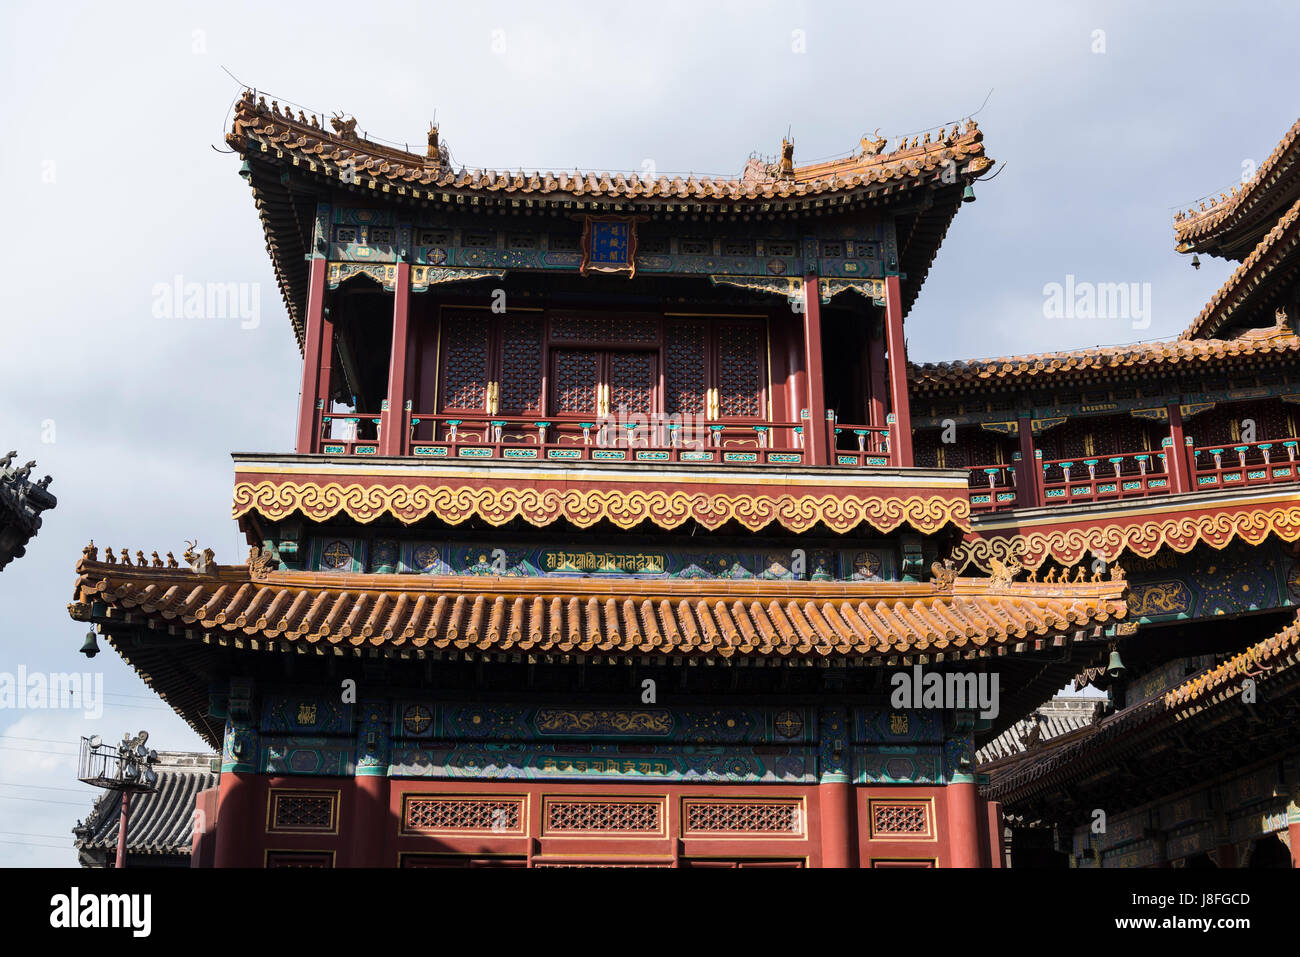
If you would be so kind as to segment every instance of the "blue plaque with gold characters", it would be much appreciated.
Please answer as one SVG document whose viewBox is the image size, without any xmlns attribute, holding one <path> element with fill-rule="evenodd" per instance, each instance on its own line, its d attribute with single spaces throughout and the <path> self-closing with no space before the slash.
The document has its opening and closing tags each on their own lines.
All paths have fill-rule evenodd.
<svg viewBox="0 0 1300 957">
<path fill-rule="evenodd" d="M 637 217 L 609 216 L 602 217 L 588 216 L 584 218 L 582 245 L 583 259 L 580 272 L 584 276 L 591 272 L 626 275 L 630 278 L 634 275 L 635 267 Z"/>
</svg>

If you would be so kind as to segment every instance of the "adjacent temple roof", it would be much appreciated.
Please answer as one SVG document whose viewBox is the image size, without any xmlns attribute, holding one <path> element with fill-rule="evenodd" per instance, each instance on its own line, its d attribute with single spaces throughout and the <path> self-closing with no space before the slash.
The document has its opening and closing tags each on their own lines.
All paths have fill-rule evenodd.
<svg viewBox="0 0 1300 957">
<path fill-rule="evenodd" d="M 822 582 L 574 579 L 510 577 L 274 572 L 257 556 L 246 566 L 209 566 L 206 572 L 152 565 L 141 558 L 135 565 L 100 560 L 96 549 L 88 546 L 78 565 L 72 616 L 101 623 L 112 641 L 111 625 L 145 625 L 225 648 L 357 656 L 378 653 L 396 657 L 531 653 L 728 659 L 733 657 L 804 662 L 851 659 L 858 663 L 899 664 L 921 655 L 935 661 L 954 661 L 1055 647 L 1127 615 L 1124 579 L 1066 584 L 1015 583 L 1008 576 L 969 580 L 939 569 L 940 579 L 925 583 L 826 583 Z M 179 640 L 168 653 L 151 657 L 128 641 L 114 645 L 157 691 L 198 728 L 207 702 L 205 690 L 177 677 L 186 673 L 185 648 L 196 644 Z M 190 696 L 173 702 L 168 694 Z"/>
<path fill-rule="evenodd" d="M 977 762 L 983 764 L 1040 747 L 1047 742 L 1082 730 L 1092 725 L 1106 702 L 1105 698 L 1058 697 L 1052 699 L 987 743 L 977 754 Z"/>
<path fill-rule="evenodd" d="M 978 360 L 909 365 L 909 380 L 914 395 L 952 391 L 969 391 L 972 387 L 1023 388 L 1038 385 L 1062 386 L 1073 383 L 1162 374 L 1177 375 L 1213 362 L 1215 371 L 1229 371 L 1238 366 L 1290 359 L 1300 353 L 1300 339 L 1284 321 L 1270 329 L 1247 330 L 1234 339 L 1183 339 L 1114 346 L 1106 346 Z"/>
<path fill-rule="evenodd" d="M 991 780 L 984 792 L 988 798 L 1013 803 L 1068 781 L 1097 775 L 1099 766 L 1114 768 L 1128 751 L 1138 751 L 1159 736 L 1163 748 L 1177 747 L 1184 736 L 1170 733 L 1170 727 L 1199 718 L 1217 724 L 1237 718 L 1251 722 L 1252 712 L 1241 707 L 1242 680 L 1250 677 L 1258 683 L 1261 702 L 1282 694 L 1293 694 L 1300 679 L 1300 620 L 1271 637 L 1206 670 L 1170 690 L 1097 721 L 1081 734 L 1068 735 L 1045 747 L 995 761 L 986 768 Z"/>
<path fill-rule="evenodd" d="M 11 451 L 0 458 L 0 571 L 12 560 L 25 554 L 25 546 L 41 527 L 41 513 L 56 506 L 57 500 L 48 490 L 51 479 L 48 475 L 34 483 L 29 476 L 36 463 L 33 459 L 20 467 L 12 465 L 17 451 Z"/>
<path fill-rule="evenodd" d="M 137 793 L 132 796 L 127 834 L 127 854 L 153 857 L 190 857 L 195 825 L 195 801 L 199 792 L 217 785 L 219 776 L 211 768 L 213 753 L 160 752 L 156 769 L 159 776 L 157 791 Z M 95 801 L 89 815 L 72 829 L 82 866 L 108 866 L 116 854 L 120 817 L 121 791 L 105 790 Z"/>
<path fill-rule="evenodd" d="M 1250 180 L 1209 201 L 1200 203 L 1199 208 L 1177 213 L 1174 224 L 1178 252 L 1202 252 L 1240 261 L 1246 257 L 1283 213 L 1300 195 L 1300 120 L 1296 121 Z"/>
<path fill-rule="evenodd" d="M 993 165 L 984 152 L 983 135 L 974 120 L 919 137 L 903 138 L 889 151 L 886 140 L 863 138 L 859 149 L 844 159 L 798 167 L 793 164 L 793 144 L 784 141 L 780 160 L 772 164 L 751 158 L 740 177 L 641 177 L 634 173 L 509 171 L 454 168 L 435 128 L 430 130 L 424 155 L 357 136 L 355 119 L 332 118 L 330 132 L 317 117 L 294 112 L 247 90 L 237 103 L 227 142 L 250 166 L 248 173 L 281 289 L 300 342 L 314 209 L 288 185 L 289 169 L 330 189 L 355 191 L 359 197 L 463 210 L 467 205 L 497 209 L 646 213 L 664 217 L 710 215 L 778 218 L 790 214 L 822 216 L 885 203 L 900 209 L 899 270 L 907 277 L 902 286 L 906 309 L 914 300 L 960 203 L 962 189 Z"/>
</svg>

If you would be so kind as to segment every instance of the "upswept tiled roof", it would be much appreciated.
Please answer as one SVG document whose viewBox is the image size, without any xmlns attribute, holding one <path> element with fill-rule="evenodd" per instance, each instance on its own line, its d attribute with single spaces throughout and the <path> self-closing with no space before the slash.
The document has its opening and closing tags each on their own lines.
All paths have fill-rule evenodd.
<svg viewBox="0 0 1300 957">
<path fill-rule="evenodd" d="M 943 391 L 952 386 L 967 386 L 985 382 L 1021 386 L 1049 378 L 1056 381 L 1074 378 L 1094 378 L 1114 372 L 1143 376 L 1153 369 L 1179 371 L 1182 364 L 1249 357 L 1300 353 L 1300 338 L 1285 329 L 1256 330 L 1233 339 L 1180 339 L 1129 345 L 1109 346 L 968 361 L 917 364 L 909 366 L 909 381 L 915 391 Z"/>
<path fill-rule="evenodd" d="M 239 647 L 250 640 L 282 650 L 313 646 L 351 654 L 374 648 L 392 654 L 470 651 L 796 658 L 856 657 L 880 660 L 900 655 L 942 655 L 944 660 L 977 657 L 1034 647 L 1126 616 L 1124 581 L 1048 585 L 959 578 L 945 588 L 935 583 L 823 583 L 817 582 L 577 579 L 431 576 L 260 571 L 246 566 L 212 566 L 208 572 L 103 562 L 88 554 L 77 565 L 74 617 L 180 627 Z"/>
<path fill-rule="evenodd" d="M 199 792 L 217 785 L 219 776 L 209 766 L 214 755 L 202 753 L 161 752 L 155 768 L 159 776 L 157 791 L 132 795 L 127 833 L 127 850 L 132 855 L 190 855 L 195 827 L 195 799 Z M 84 852 L 98 850 L 116 853 L 120 817 L 121 791 L 106 790 L 95 801 L 88 818 L 73 828 L 76 848 Z"/>
<path fill-rule="evenodd" d="M 1148 736 L 1159 733 L 1167 723 L 1185 720 L 1201 712 L 1226 704 L 1239 709 L 1242 679 L 1250 677 L 1262 683 L 1283 678 L 1300 666 L 1300 619 L 1273 636 L 1250 647 L 1230 659 L 1187 680 L 1162 695 L 1145 700 L 1097 722 L 1081 735 L 1072 735 L 1042 749 L 1006 759 L 989 768 L 990 782 L 984 793 L 993 799 L 1014 801 L 1037 788 L 1044 779 L 1070 779 L 1112 759 L 1111 746 L 1131 735 Z"/>
<path fill-rule="evenodd" d="M 1267 215 L 1272 192 L 1278 183 L 1294 171 L 1300 152 L 1297 146 L 1300 141 L 1300 120 L 1296 120 L 1269 156 L 1257 169 L 1253 178 L 1239 187 L 1235 187 L 1195 209 L 1179 212 L 1175 217 L 1174 226 L 1178 252 L 1207 251 L 1222 255 L 1217 242 L 1227 232 L 1261 215 Z"/>
<path fill-rule="evenodd" d="M 238 102 L 227 142 L 242 152 L 251 133 L 293 157 L 328 168 L 351 161 L 357 175 L 414 188 L 537 196 L 672 200 L 687 199 L 740 201 L 806 198 L 858 189 L 883 189 L 907 180 L 926 180 L 943 171 L 945 162 L 974 163 L 973 172 L 978 173 L 991 164 L 983 155 L 982 134 L 973 120 L 921 142 L 905 140 L 894 152 L 870 152 L 883 146 L 883 141 L 841 161 L 793 169 L 783 177 L 778 170 L 752 167 L 745 177 L 660 177 L 646 180 L 634 174 L 599 172 L 536 172 L 452 169 L 439 156 L 429 157 L 320 128 L 315 118 L 270 106 L 247 90 Z"/>
<path fill-rule="evenodd" d="M 1282 262 L 1293 253 L 1300 239 L 1300 230 L 1295 229 L 1300 213 L 1300 199 L 1297 199 L 1219 289 L 1180 337 L 1186 339 L 1212 335 L 1227 324 L 1245 305 L 1255 300 L 1257 290 L 1283 292 L 1271 283 L 1265 286 L 1265 278 Z"/>
</svg>

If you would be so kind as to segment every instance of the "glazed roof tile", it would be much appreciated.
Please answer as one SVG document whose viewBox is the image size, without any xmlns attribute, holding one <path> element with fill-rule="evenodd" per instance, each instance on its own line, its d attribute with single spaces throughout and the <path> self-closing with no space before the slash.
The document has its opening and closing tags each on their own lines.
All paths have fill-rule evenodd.
<svg viewBox="0 0 1300 957">
<path fill-rule="evenodd" d="M 1261 214 L 1267 215 L 1270 193 L 1280 179 L 1291 172 L 1300 156 L 1300 120 L 1297 120 L 1247 182 L 1201 204 L 1199 208 L 1178 212 L 1174 224 L 1178 252 L 1205 251 L 1221 254 L 1217 241 L 1226 233 Z"/>
<path fill-rule="evenodd" d="M 1290 355 L 1300 351 L 1300 338 L 1283 328 L 1252 331 L 1232 339 L 1182 339 L 1127 345 L 1109 346 L 968 361 L 917 364 L 909 366 L 909 380 L 916 391 L 944 391 L 953 387 L 967 387 L 984 383 L 1023 386 L 1050 379 L 1097 378 L 1108 373 L 1123 372 L 1142 376 L 1153 370 L 1182 371 L 1187 364 L 1256 356 Z"/>
<path fill-rule="evenodd" d="M 1180 337 L 1186 339 L 1211 335 L 1228 324 L 1246 304 L 1256 301 L 1255 292 L 1263 288 L 1265 292 L 1274 291 L 1274 284 L 1264 284 L 1264 277 L 1292 254 L 1300 238 L 1300 231 L 1296 227 L 1300 214 L 1300 199 L 1297 199 L 1219 289 Z"/>
<path fill-rule="evenodd" d="M 982 135 L 974 121 L 922 141 L 903 138 L 897 149 L 883 153 L 884 141 L 864 142 L 862 150 L 843 160 L 792 168 L 782 175 L 778 163 L 770 167 L 751 162 L 742 177 L 660 177 L 647 179 L 634 174 L 581 171 L 540 172 L 451 169 L 441 157 L 416 154 L 338 132 L 330 133 L 300 112 L 297 118 L 247 91 L 238 102 L 227 142 L 238 151 L 246 150 L 250 134 L 300 160 L 324 165 L 351 162 L 357 174 L 412 188 L 544 197 L 731 201 L 796 199 L 859 190 L 879 190 L 906 180 L 924 180 L 943 172 L 947 163 L 972 164 L 972 173 L 979 173 L 992 164 L 984 155 Z"/>
<path fill-rule="evenodd" d="M 884 657 L 901 654 L 932 654 L 959 659 L 1004 652 L 1017 645 L 1074 634 L 1127 615 L 1124 581 L 1048 585 L 959 578 L 945 589 L 934 583 L 852 583 L 521 578 L 288 572 L 258 572 L 248 566 L 217 566 L 208 572 L 102 562 L 91 553 L 78 562 L 74 615 L 102 602 L 111 612 L 95 619 L 130 617 L 163 626 L 181 626 L 237 644 L 251 638 L 285 650 L 314 646 L 353 654 L 374 648 L 392 653 L 468 651 L 793 658 Z"/>
</svg>

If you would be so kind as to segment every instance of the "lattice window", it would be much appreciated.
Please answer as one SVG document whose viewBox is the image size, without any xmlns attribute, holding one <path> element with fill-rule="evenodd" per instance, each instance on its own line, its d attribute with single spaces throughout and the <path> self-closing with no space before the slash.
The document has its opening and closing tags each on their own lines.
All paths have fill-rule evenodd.
<svg viewBox="0 0 1300 957">
<path fill-rule="evenodd" d="M 600 831 L 655 833 L 661 832 L 662 804 L 658 802 L 636 802 L 552 801 L 546 805 L 546 828 L 547 832 Z"/>
<path fill-rule="evenodd" d="M 489 351 L 489 327 L 480 317 L 450 317 L 445 321 L 443 339 L 446 358 L 442 385 L 443 407 L 449 409 L 481 409 L 485 408 L 489 373 L 488 365 Z"/>
<path fill-rule="evenodd" d="M 719 413 L 720 417 L 757 417 L 763 414 L 761 399 L 763 380 L 764 354 L 763 328 L 758 322 L 722 324 L 718 330 L 718 369 Z"/>
<path fill-rule="evenodd" d="M 711 802 L 694 801 L 686 803 L 684 827 L 685 833 L 700 832 L 766 833 L 796 834 L 802 833 L 803 814 L 801 804 L 797 802 L 752 801 Z"/>
<path fill-rule="evenodd" d="M 873 837 L 929 837 L 931 832 L 930 827 L 930 806 L 928 802 L 916 801 L 909 802 L 871 801 L 871 825 Z"/>
<path fill-rule="evenodd" d="M 406 807 L 406 826 L 415 830 L 450 831 L 464 830 L 523 833 L 523 800 L 518 798 L 464 798 L 436 797 L 432 798 L 409 798 Z"/>
<path fill-rule="evenodd" d="M 609 390 L 610 410 L 611 414 L 620 414 L 623 409 L 628 413 L 647 413 L 653 411 L 655 379 L 655 364 L 653 353 L 636 351 L 638 352 L 613 352 L 609 354 Z"/>
<path fill-rule="evenodd" d="M 504 321 L 503 330 L 500 409 L 502 413 L 540 412 L 540 396 L 542 384 L 542 325 L 539 319 L 510 317 Z"/>
<path fill-rule="evenodd" d="M 699 322 L 675 320 L 665 324 L 665 405 L 667 414 L 701 415 L 706 413 L 706 398 L 705 342 L 704 327 Z"/>
<path fill-rule="evenodd" d="M 652 343 L 658 340 L 658 320 L 646 317 L 609 316 L 560 317 L 552 321 L 551 338 L 558 341 L 603 342 L 625 342 Z"/>
<path fill-rule="evenodd" d="M 272 791 L 270 799 L 272 805 L 270 830 L 282 832 L 332 832 L 335 828 L 335 795 L 331 793 L 318 794 Z"/>
<path fill-rule="evenodd" d="M 333 855 L 328 852 L 296 852 L 268 852 L 266 864 L 268 868 L 333 868 Z"/>
<path fill-rule="evenodd" d="M 592 414 L 596 412 L 598 375 L 600 354 L 593 350 L 558 350 L 553 353 L 554 409 L 555 413 Z"/>
</svg>

